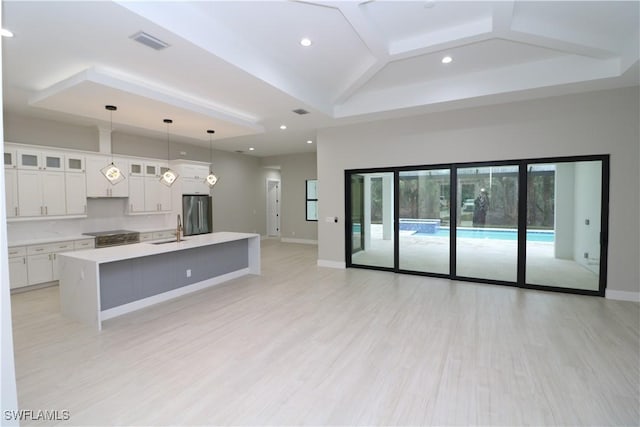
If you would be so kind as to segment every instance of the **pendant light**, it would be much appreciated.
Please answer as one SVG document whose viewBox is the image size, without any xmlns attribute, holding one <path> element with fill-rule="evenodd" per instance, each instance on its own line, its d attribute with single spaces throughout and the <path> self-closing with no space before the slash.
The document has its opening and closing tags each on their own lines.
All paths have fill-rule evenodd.
<svg viewBox="0 0 640 427">
<path fill-rule="evenodd" d="M 210 129 L 206 131 L 209 135 L 210 143 L 210 170 L 209 174 L 205 179 L 205 181 L 210 188 L 211 188 L 216 184 L 218 180 L 217 176 L 213 173 L 212 168 L 213 170 L 213 156 L 212 137 L 215 132 L 215 131 Z"/>
<path fill-rule="evenodd" d="M 168 167 L 166 171 L 161 174 L 160 182 L 165 185 L 169 187 L 173 184 L 178 177 L 178 174 L 169 167 Z M 163 121 L 167 126 L 167 163 L 170 159 L 170 146 L 169 129 L 169 125 L 174 122 L 170 119 L 164 119 Z"/>
<path fill-rule="evenodd" d="M 113 153 L 113 149 L 111 149 L 111 163 L 101 169 L 101 172 L 109 182 L 113 185 L 115 185 L 121 182 L 125 179 L 124 175 L 118 167 L 114 165 Z M 113 121 L 112 119 L 113 111 L 117 111 L 117 107 L 112 105 L 106 105 L 104 108 L 110 112 L 110 139 L 113 131 Z"/>
</svg>

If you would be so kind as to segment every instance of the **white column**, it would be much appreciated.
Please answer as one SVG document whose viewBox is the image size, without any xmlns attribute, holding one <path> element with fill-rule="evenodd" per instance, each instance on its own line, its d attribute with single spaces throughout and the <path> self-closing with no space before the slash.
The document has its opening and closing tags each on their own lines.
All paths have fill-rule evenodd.
<svg viewBox="0 0 640 427">
<path fill-rule="evenodd" d="M 555 238 L 554 249 L 556 258 L 574 260 L 574 200 L 574 163 L 556 163 L 555 184 L 555 207 L 554 211 L 555 215 L 554 225 L 555 231 Z"/>
<path fill-rule="evenodd" d="M 112 152 L 111 129 L 104 127 L 98 127 L 99 135 L 99 152 L 106 154 L 111 154 Z"/>
<path fill-rule="evenodd" d="M 383 240 L 391 240 L 393 235 L 393 205 L 394 201 L 393 192 L 393 185 L 392 181 L 393 177 L 386 174 L 382 179 L 382 199 L 383 207 L 382 211 L 383 223 Z"/>
</svg>

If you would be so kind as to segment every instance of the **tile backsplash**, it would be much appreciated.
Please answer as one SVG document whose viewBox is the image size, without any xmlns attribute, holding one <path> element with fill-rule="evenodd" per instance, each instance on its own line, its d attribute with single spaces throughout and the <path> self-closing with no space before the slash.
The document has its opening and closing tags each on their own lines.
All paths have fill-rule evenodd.
<svg viewBox="0 0 640 427">
<path fill-rule="evenodd" d="M 29 240 L 54 238 L 74 235 L 78 235 L 87 232 L 121 229 L 144 230 L 170 228 L 175 224 L 172 213 L 147 215 L 126 215 L 127 198 L 102 198 L 100 199 L 87 199 L 87 218 L 25 221 L 7 222 L 7 235 L 9 243 Z"/>
</svg>

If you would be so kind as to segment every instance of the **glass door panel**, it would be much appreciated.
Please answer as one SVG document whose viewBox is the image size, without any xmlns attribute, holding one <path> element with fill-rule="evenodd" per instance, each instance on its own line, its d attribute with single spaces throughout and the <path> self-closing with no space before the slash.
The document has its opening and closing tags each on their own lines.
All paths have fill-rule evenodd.
<svg viewBox="0 0 640 427">
<path fill-rule="evenodd" d="M 362 227 L 364 223 L 364 176 L 356 174 L 351 175 L 351 226 L 351 253 L 354 254 L 360 251 L 364 250 L 364 235 Z"/>
<path fill-rule="evenodd" d="M 403 270 L 445 274 L 449 274 L 450 240 L 450 169 L 437 169 L 435 170 L 420 170 L 399 172 L 399 268 Z"/>
<path fill-rule="evenodd" d="M 511 282 L 517 282 L 518 240 L 518 180 L 519 168 L 516 164 L 495 166 L 457 168 L 457 195 L 458 205 L 456 223 L 456 276 Z"/>
<path fill-rule="evenodd" d="M 526 252 L 526 284 L 569 288 L 594 291 L 599 291 L 602 182 L 602 161 L 565 162 L 544 164 L 528 164 L 527 169 L 527 229 Z"/>
<path fill-rule="evenodd" d="M 394 229 L 393 225 L 394 215 L 393 172 L 375 173 L 351 174 L 351 239 L 352 245 L 351 262 L 358 265 L 394 268 Z"/>
</svg>

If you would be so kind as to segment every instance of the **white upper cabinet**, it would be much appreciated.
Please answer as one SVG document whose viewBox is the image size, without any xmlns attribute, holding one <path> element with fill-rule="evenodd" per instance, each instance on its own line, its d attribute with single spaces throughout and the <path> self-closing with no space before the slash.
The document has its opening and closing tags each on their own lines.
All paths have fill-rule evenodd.
<svg viewBox="0 0 640 427">
<path fill-rule="evenodd" d="M 25 170 L 38 170 L 61 171 L 65 171 L 65 157 L 63 154 L 51 151 L 47 151 L 26 149 L 17 149 L 17 168 Z"/>
<path fill-rule="evenodd" d="M 204 180 L 209 172 L 209 167 L 205 165 L 195 164 L 177 163 L 176 168 L 180 175 L 187 178 L 201 179 Z"/>
<path fill-rule="evenodd" d="M 66 211 L 67 215 L 80 215 L 87 214 L 86 176 L 82 173 L 67 173 L 65 177 L 66 199 Z"/>
<path fill-rule="evenodd" d="M 171 211 L 171 189 L 160 182 L 161 175 L 167 168 L 166 162 L 154 162 L 131 160 L 129 171 L 132 175 L 129 180 L 129 214 L 150 213 L 165 213 Z"/>
<path fill-rule="evenodd" d="M 16 169 L 11 169 L 7 168 L 5 171 L 5 190 L 6 210 L 6 214 L 7 218 L 13 218 L 18 216 L 18 178 Z"/>
<path fill-rule="evenodd" d="M 127 180 L 129 164 L 125 159 L 115 157 L 112 162 L 118 167 L 125 178 L 125 180 L 114 185 L 109 182 L 102 173 L 101 169 L 111 163 L 112 159 L 108 156 L 86 156 L 86 166 L 87 197 L 128 197 L 129 191 L 129 186 Z"/>
<path fill-rule="evenodd" d="M 136 176 L 144 176 L 144 164 L 142 161 L 132 160 L 129 163 L 129 176 L 133 177 Z"/>
<path fill-rule="evenodd" d="M 85 157 L 77 155 L 67 154 L 65 164 L 65 171 L 75 173 L 85 173 Z"/>
<path fill-rule="evenodd" d="M 5 169 L 10 168 L 16 168 L 17 166 L 17 156 L 16 151 L 15 149 L 7 148 L 5 146 L 4 155 L 4 165 Z"/>
<path fill-rule="evenodd" d="M 66 214 L 65 174 L 58 172 L 27 170 L 18 170 L 18 210 L 19 216 L 24 217 L 58 216 Z"/>
</svg>

